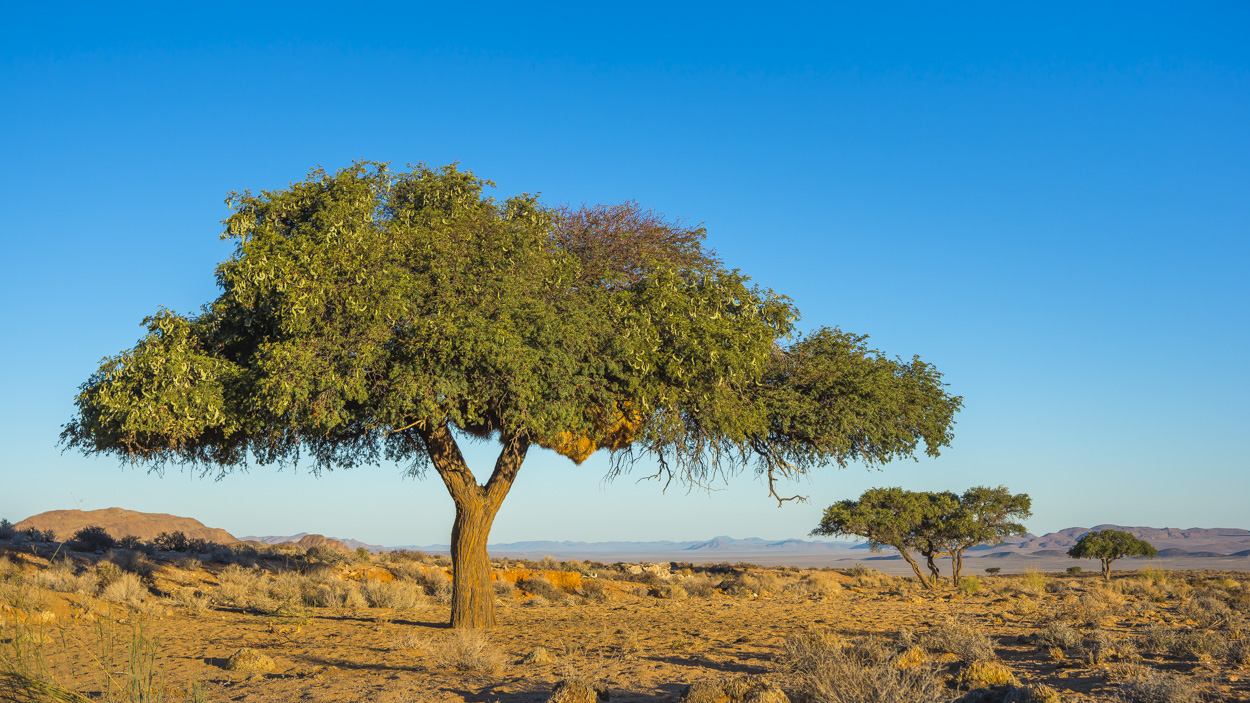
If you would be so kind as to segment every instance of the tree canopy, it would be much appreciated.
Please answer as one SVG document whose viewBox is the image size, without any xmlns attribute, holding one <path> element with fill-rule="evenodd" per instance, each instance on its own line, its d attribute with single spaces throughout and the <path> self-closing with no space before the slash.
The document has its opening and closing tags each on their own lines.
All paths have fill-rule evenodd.
<svg viewBox="0 0 1250 703">
<path fill-rule="evenodd" d="M 1109 581 L 1111 564 L 1116 560 L 1123 558 L 1154 558 L 1158 554 L 1157 549 L 1147 542 L 1127 532 L 1113 529 L 1091 531 L 1082 535 L 1068 552 L 1068 556 L 1075 558 L 1100 559 L 1104 578 Z"/>
<path fill-rule="evenodd" d="M 484 544 L 489 526 L 532 444 L 551 449 L 579 463 L 599 448 L 612 451 L 612 474 L 622 473 L 642 457 L 654 460 L 659 478 L 697 484 L 751 467 L 766 480 L 770 495 L 782 502 L 776 483 L 826 464 L 881 463 L 923 452 L 935 456 L 948 442 L 961 399 L 948 393 L 936 368 L 918 359 L 890 358 L 866 345 L 867 337 L 824 327 L 802 336 L 794 333 L 798 312 L 790 299 L 758 286 L 703 247 L 704 229 L 669 221 L 634 204 L 552 209 L 527 193 L 499 201 L 484 192 L 492 184 L 452 165 L 395 172 L 383 164 L 360 163 L 332 174 L 317 170 L 283 190 L 231 193 L 223 237 L 235 242 L 235 252 L 215 270 L 221 295 L 193 316 L 161 310 L 144 321 L 148 332 L 133 348 L 107 358 L 79 390 L 76 414 L 61 433 L 64 446 L 154 467 L 179 464 L 222 474 L 246 465 L 310 461 L 315 471 L 391 460 L 405 463 L 418 476 L 433 466 L 453 498 L 454 625 L 479 627 L 494 622 Z M 488 481 L 479 483 L 458 449 L 465 436 L 495 440 L 501 449 Z"/>
</svg>

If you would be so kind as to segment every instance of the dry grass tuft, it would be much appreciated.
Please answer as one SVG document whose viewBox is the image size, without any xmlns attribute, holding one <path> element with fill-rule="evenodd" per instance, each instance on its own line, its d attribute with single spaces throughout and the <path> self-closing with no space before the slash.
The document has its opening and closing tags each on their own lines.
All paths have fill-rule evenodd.
<svg viewBox="0 0 1250 703">
<path fill-rule="evenodd" d="M 504 655 L 490 643 L 485 633 L 479 630 L 456 630 L 447 638 L 442 641 L 428 646 L 430 660 L 438 667 L 463 671 L 496 674 L 504 668 Z"/>
<path fill-rule="evenodd" d="M 241 648 L 228 659 L 225 668 L 229 670 L 237 671 L 258 672 L 262 671 L 266 672 L 271 671 L 276 667 L 272 658 L 255 649 L 249 648 Z"/>
<path fill-rule="evenodd" d="M 828 703 L 864 703 L 945 700 L 944 686 L 933 668 L 918 664 L 903 666 L 898 663 L 894 652 L 877 641 L 870 640 L 848 644 L 829 631 L 812 630 L 786 639 L 782 647 L 781 662 L 791 676 L 800 695 L 810 700 Z"/>
<path fill-rule="evenodd" d="M 990 638 L 968 623 L 951 619 L 932 628 L 921 637 L 921 644 L 931 652 L 953 654 L 966 664 L 996 659 L 996 655 Z"/>
<path fill-rule="evenodd" d="M 123 572 L 105 586 L 100 594 L 100 598 L 106 601 L 134 606 L 138 605 L 148 596 L 148 590 L 137 575 L 127 572 Z"/>
<path fill-rule="evenodd" d="M 994 686 L 1015 685 L 1019 682 L 1011 670 L 1001 663 L 988 661 L 978 661 L 962 668 L 955 677 L 956 684 L 967 688 L 977 688 Z"/>
<path fill-rule="evenodd" d="M 1146 670 L 1143 675 L 1123 682 L 1118 693 L 1118 699 L 1127 703 L 1198 703 L 1201 699 L 1197 689 L 1192 683 L 1171 675 L 1153 670 Z"/>
</svg>

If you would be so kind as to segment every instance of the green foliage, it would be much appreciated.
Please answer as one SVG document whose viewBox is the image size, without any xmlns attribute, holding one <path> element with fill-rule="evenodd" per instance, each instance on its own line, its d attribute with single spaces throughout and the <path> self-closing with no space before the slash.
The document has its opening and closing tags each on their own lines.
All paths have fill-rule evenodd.
<svg viewBox="0 0 1250 703">
<path fill-rule="evenodd" d="M 72 538 L 72 542 L 76 543 L 79 548 L 91 551 L 109 549 L 115 547 L 118 542 L 101 526 L 87 526 L 77 531 Z"/>
<path fill-rule="evenodd" d="M 184 552 L 189 550 L 190 542 L 184 533 L 180 531 L 175 531 L 171 533 L 167 532 L 162 532 L 153 539 L 153 545 L 158 549 L 164 551 L 171 551 Z"/>
<path fill-rule="evenodd" d="M 1074 575 L 1080 574 L 1083 570 L 1081 566 L 1073 566 L 1067 568 L 1066 571 L 1068 573 Z"/>
<path fill-rule="evenodd" d="M 1001 567 L 988 567 L 985 569 L 985 573 L 993 575 L 1001 572 Z"/>
<path fill-rule="evenodd" d="M 1025 534 L 1025 526 L 1011 520 L 1030 516 L 1031 500 L 1027 494 L 1012 495 L 1005 486 L 995 488 L 973 487 L 960 496 L 950 492 L 918 492 L 895 488 L 876 488 L 868 490 L 857 500 L 844 500 L 827 508 L 819 525 L 812 533 L 818 535 L 863 537 L 875 552 L 885 546 L 896 548 L 921 579 L 925 581 L 909 552 L 914 550 L 926 557 L 935 582 L 939 574 L 932 558 L 941 555 L 950 555 L 955 563 L 954 583 L 958 584 L 963 551 L 978 544 L 1001 543 L 1008 535 Z"/>
<path fill-rule="evenodd" d="M 1101 560 L 1104 577 L 1110 579 L 1110 563 L 1122 558 L 1154 558 L 1159 552 L 1147 542 L 1127 532 L 1117 530 L 1107 529 L 1088 532 L 1081 536 L 1068 552 L 1068 556 L 1075 558 L 1097 559 Z"/>
<path fill-rule="evenodd" d="M 938 371 L 917 359 L 895 361 L 867 347 L 865 337 L 823 328 L 784 347 L 798 313 L 788 300 L 725 268 L 701 246 L 704 230 L 668 223 L 632 204 L 576 210 L 551 210 L 526 193 L 501 202 L 482 194 L 491 184 L 453 166 L 394 173 L 382 164 L 361 163 L 332 175 L 319 171 L 281 191 L 232 193 L 224 237 L 236 241 L 235 253 L 216 270 L 222 295 L 195 317 L 162 311 L 144 321 L 149 333 L 131 350 L 107 359 L 80 390 L 77 415 L 65 427 L 61 441 L 88 453 L 109 453 L 159 468 L 168 462 L 197 464 L 228 472 L 253 456 L 261 463 L 311 456 L 315 470 L 393 459 L 409 461 L 418 472 L 429 458 L 423 440 L 408 429 L 447 425 L 484 438 L 495 432 L 559 449 L 575 438 L 618 451 L 614 471 L 623 471 L 637 455 L 659 456 L 670 477 L 697 482 L 750 463 L 763 473 L 788 477 L 827 462 L 881 462 L 947 446 L 960 399 L 946 394 Z"/>
</svg>

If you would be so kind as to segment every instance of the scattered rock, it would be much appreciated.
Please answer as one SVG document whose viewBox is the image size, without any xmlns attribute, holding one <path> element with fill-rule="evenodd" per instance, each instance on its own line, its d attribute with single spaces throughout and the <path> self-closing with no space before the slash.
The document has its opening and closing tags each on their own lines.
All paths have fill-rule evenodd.
<svg viewBox="0 0 1250 703">
<path fill-rule="evenodd" d="M 579 679 L 567 679 L 559 682 L 553 687 L 552 694 L 548 699 L 548 703 L 596 703 L 609 700 L 610 696 L 608 689 L 601 684 L 595 684 Z"/>
<path fill-rule="evenodd" d="M 540 646 L 536 648 L 523 658 L 520 663 L 534 665 L 551 663 L 553 659 L 549 653 L 545 648 Z"/>
<path fill-rule="evenodd" d="M 682 693 L 681 700 L 685 703 L 790 703 L 785 693 L 762 676 L 745 676 L 718 683 L 712 682 L 698 682 L 687 687 Z"/>
<path fill-rule="evenodd" d="M 242 648 L 228 658 L 225 669 L 236 671 L 271 671 L 276 667 L 273 659 L 259 651 L 251 648 Z"/>
</svg>

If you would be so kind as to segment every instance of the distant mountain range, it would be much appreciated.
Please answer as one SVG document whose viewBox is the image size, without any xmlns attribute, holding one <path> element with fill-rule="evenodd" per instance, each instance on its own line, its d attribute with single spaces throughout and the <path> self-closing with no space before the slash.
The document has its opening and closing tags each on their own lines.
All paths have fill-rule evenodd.
<svg viewBox="0 0 1250 703">
<path fill-rule="evenodd" d="M 704 560 L 718 557 L 747 559 L 763 556 L 857 556 L 861 559 L 897 559 L 892 550 L 884 550 L 881 556 L 867 557 L 868 545 L 862 542 L 790 539 L 772 540 L 719 536 L 708 540 L 699 541 L 597 542 L 554 541 L 528 541 L 490 544 L 488 548 L 494 555 L 538 555 L 596 557 L 635 557 L 644 555 L 656 558 L 663 556 L 680 561 Z M 1115 529 L 1126 531 L 1148 541 L 1158 549 L 1162 557 L 1250 557 L 1250 530 L 1231 528 L 1169 528 L 1131 527 L 1103 524 L 1092 528 L 1074 527 L 1039 536 L 1030 534 L 1010 539 L 1005 544 L 980 546 L 969 551 L 969 557 L 999 558 L 1025 556 L 1034 557 L 1065 556 L 1068 549 L 1084 534 L 1092 530 Z M 399 547 L 434 552 L 448 552 L 449 545 L 437 544 Z"/>
<path fill-rule="evenodd" d="M 841 559 L 872 560 L 898 559 L 891 549 L 879 555 L 867 555 L 867 545 L 861 542 L 792 539 L 772 540 L 720 536 L 707 540 L 681 541 L 525 541 L 488 544 L 490 553 L 501 556 L 545 556 L 607 560 L 671 560 L 675 561 L 766 560 L 775 563 L 786 557 L 824 562 Z M 1062 557 L 1081 535 L 1091 530 L 1116 529 L 1127 531 L 1153 544 L 1164 558 L 1250 558 L 1250 530 L 1231 528 L 1171 528 L 1129 527 L 1105 524 L 1091 528 L 1073 527 L 1039 536 L 1031 534 L 1009 539 L 1004 544 L 975 547 L 967 556 L 991 559 L 1014 557 Z M 190 536 L 228 544 L 238 540 L 224 530 L 207 527 L 196 520 L 167 514 L 145 513 L 114 508 L 92 511 L 68 510 L 44 512 L 17 523 L 14 527 L 52 530 L 63 540 L 87 525 L 100 525 L 116 537 L 132 534 L 147 540 L 162 532 L 181 531 Z M 361 547 L 376 553 L 396 549 L 415 549 L 431 552 L 450 552 L 447 544 L 386 547 L 348 538 L 336 538 L 303 532 L 284 536 L 246 536 L 240 540 L 275 544 L 291 542 L 306 548 L 322 544 L 354 550 Z"/>
</svg>

